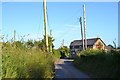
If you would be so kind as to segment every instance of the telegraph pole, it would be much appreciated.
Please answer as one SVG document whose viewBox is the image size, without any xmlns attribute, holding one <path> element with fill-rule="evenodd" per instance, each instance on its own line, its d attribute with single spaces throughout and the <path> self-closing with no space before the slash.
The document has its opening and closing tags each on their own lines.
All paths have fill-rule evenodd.
<svg viewBox="0 0 120 80">
<path fill-rule="evenodd" d="M 61 45 L 62 48 L 64 48 L 64 38 Z"/>
<path fill-rule="evenodd" d="M 14 43 L 16 39 L 16 30 L 14 30 Z"/>
<path fill-rule="evenodd" d="M 50 30 L 50 53 L 52 53 L 52 30 Z"/>
<path fill-rule="evenodd" d="M 83 6 L 83 11 L 84 23 L 84 32 L 85 44 L 85 49 L 87 49 L 87 45 L 86 32 L 86 14 L 85 3 Z"/>
<path fill-rule="evenodd" d="M 16 42 L 16 30 L 14 30 L 14 47 L 16 47 L 15 40 Z"/>
<path fill-rule="evenodd" d="M 47 19 L 46 15 L 47 17 L 46 11 L 47 13 L 46 8 L 46 0 L 43 0 L 43 4 L 44 12 L 44 28 L 45 34 L 44 32 L 45 36 L 45 44 L 47 52 L 49 51 L 48 44 L 48 40 L 47 27 Z"/>
<path fill-rule="evenodd" d="M 80 23 L 81 31 L 82 43 L 82 48 L 84 51 L 84 37 L 82 27 L 82 17 L 80 17 Z"/>
</svg>

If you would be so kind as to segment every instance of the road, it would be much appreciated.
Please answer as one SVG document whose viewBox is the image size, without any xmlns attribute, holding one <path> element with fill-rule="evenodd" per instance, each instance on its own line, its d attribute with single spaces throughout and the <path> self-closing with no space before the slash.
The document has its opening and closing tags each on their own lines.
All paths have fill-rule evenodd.
<svg viewBox="0 0 120 80">
<path fill-rule="evenodd" d="M 72 63 L 73 60 L 65 59 L 61 59 L 55 62 L 55 76 L 56 80 L 58 78 L 79 78 L 77 79 L 81 78 L 85 78 L 90 79 L 87 75 L 82 72 L 74 67 Z"/>
</svg>

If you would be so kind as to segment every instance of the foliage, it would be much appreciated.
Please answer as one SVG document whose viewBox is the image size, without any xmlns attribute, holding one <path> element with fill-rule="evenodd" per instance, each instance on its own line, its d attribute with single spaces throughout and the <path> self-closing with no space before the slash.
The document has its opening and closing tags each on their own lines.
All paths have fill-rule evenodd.
<svg viewBox="0 0 120 80">
<path fill-rule="evenodd" d="M 55 49 L 53 51 L 53 55 L 54 61 L 55 61 L 60 58 L 60 54 L 59 50 Z"/>
<path fill-rule="evenodd" d="M 51 54 L 45 51 L 45 39 L 40 40 L 42 41 L 38 41 L 28 40 L 29 41 L 25 42 L 22 36 L 22 39 L 19 41 L 17 41 L 13 42 L 13 40 L 5 42 L 6 41 L 2 38 L 0 39 L 3 39 L 2 46 L 2 55 L 1 53 L 2 57 L 2 78 L 44 78 L 42 79 L 48 78 L 52 79 L 54 76 L 54 67 L 55 69 L 54 64 L 55 60 L 58 59 L 59 55 L 60 55 L 58 50 L 54 50 L 53 48 L 53 54 Z M 48 39 L 51 40 L 51 44 L 49 45 L 52 45 L 54 47 L 53 43 L 54 39 L 50 38 L 52 39 Z"/>
<path fill-rule="evenodd" d="M 54 62 L 54 61 L 51 54 L 49 54 L 45 52 L 43 52 L 39 49 L 28 49 L 18 48 L 20 47 L 15 48 L 11 46 L 7 47 L 9 46 L 3 46 L 2 51 L 3 52 L 2 55 L 2 78 L 51 78 L 52 80 L 53 76 Z"/>
<path fill-rule="evenodd" d="M 34 46 L 42 50 L 42 51 L 46 51 L 45 40 L 45 35 L 44 38 L 40 41 L 34 41 Z M 56 39 L 53 39 L 53 37 L 48 36 L 48 45 L 49 49 L 50 49 L 50 47 L 51 45 L 53 50 L 54 48 L 53 41 Z M 50 51 L 50 50 L 49 50 L 49 51 Z"/>
<path fill-rule="evenodd" d="M 21 41 L 17 41 L 15 42 L 16 48 L 25 48 L 24 42 L 23 44 Z"/>
<path fill-rule="evenodd" d="M 34 46 L 37 48 L 41 48 L 41 45 L 43 45 L 41 41 L 34 41 Z"/>
<path fill-rule="evenodd" d="M 114 48 L 111 44 L 107 45 L 110 46 L 112 48 Z"/>
<path fill-rule="evenodd" d="M 81 70 L 87 73 L 90 77 L 95 78 L 115 78 L 119 77 L 120 73 L 120 68 L 119 70 L 120 64 L 119 66 L 120 62 L 120 53 L 119 51 L 115 51 L 107 52 L 99 50 L 85 50 L 87 51 L 82 51 L 79 55 L 79 57 L 74 60 L 74 65 Z"/>
<path fill-rule="evenodd" d="M 120 47 L 116 48 L 119 49 L 120 49 Z"/>
<path fill-rule="evenodd" d="M 98 50 L 88 49 L 84 51 L 82 51 L 79 53 L 79 57 L 80 55 L 85 56 L 93 55 L 102 54 L 103 53 L 104 55 L 105 51 L 104 50 L 100 50 L 96 49 Z"/>
<path fill-rule="evenodd" d="M 34 45 L 33 40 L 28 40 L 26 43 L 27 48 L 31 49 Z"/>
<path fill-rule="evenodd" d="M 62 52 L 62 54 L 63 52 L 65 56 L 68 56 L 69 50 L 70 49 L 66 46 L 62 46 L 64 47 L 60 47 L 58 50 Z"/>
</svg>

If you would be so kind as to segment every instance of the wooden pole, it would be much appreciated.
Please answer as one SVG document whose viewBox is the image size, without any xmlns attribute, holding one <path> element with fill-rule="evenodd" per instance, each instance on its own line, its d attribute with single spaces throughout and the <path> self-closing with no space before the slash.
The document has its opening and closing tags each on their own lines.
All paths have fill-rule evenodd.
<svg viewBox="0 0 120 80">
<path fill-rule="evenodd" d="M 44 32 L 45 36 L 45 44 L 47 52 L 49 51 L 48 44 L 48 40 L 47 27 L 47 16 L 46 11 L 47 13 L 46 8 L 46 0 L 43 0 L 43 4 L 44 12 L 44 28 L 45 34 Z"/>
<path fill-rule="evenodd" d="M 16 47 L 15 40 L 16 42 L 16 30 L 14 30 L 14 47 Z"/>
<path fill-rule="evenodd" d="M 50 30 L 50 40 L 51 38 L 50 42 L 51 40 L 50 45 L 50 53 L 52 53 L 52 30 Z"/>
<path fill-rule="evenodd" d="M 84 37 L 82 27 L 82 17 L 80 17 L 80 21 L 81 31 L 82 43 L 82 48 L 84 51 Z"/>
<path fill-rule="evenodd" d="M 84 23 L 84 32 L 85 44 L 85 49 L 87 49 L 87 45 L 86 32 L 86 14 L 85 3 L 83 6 L 83 11 Z"/>
</svg>

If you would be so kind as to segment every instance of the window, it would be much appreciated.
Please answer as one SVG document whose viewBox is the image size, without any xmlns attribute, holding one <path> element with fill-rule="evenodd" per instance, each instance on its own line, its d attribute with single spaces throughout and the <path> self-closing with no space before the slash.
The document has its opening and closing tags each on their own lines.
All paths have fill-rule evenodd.
<svg viewBox="0 0 120 80">
<path fill-rule="evenodd" d="M 78 50 L 79 46 L 74 46 L 76 50 L 77 48 Z"/>
</svg>

